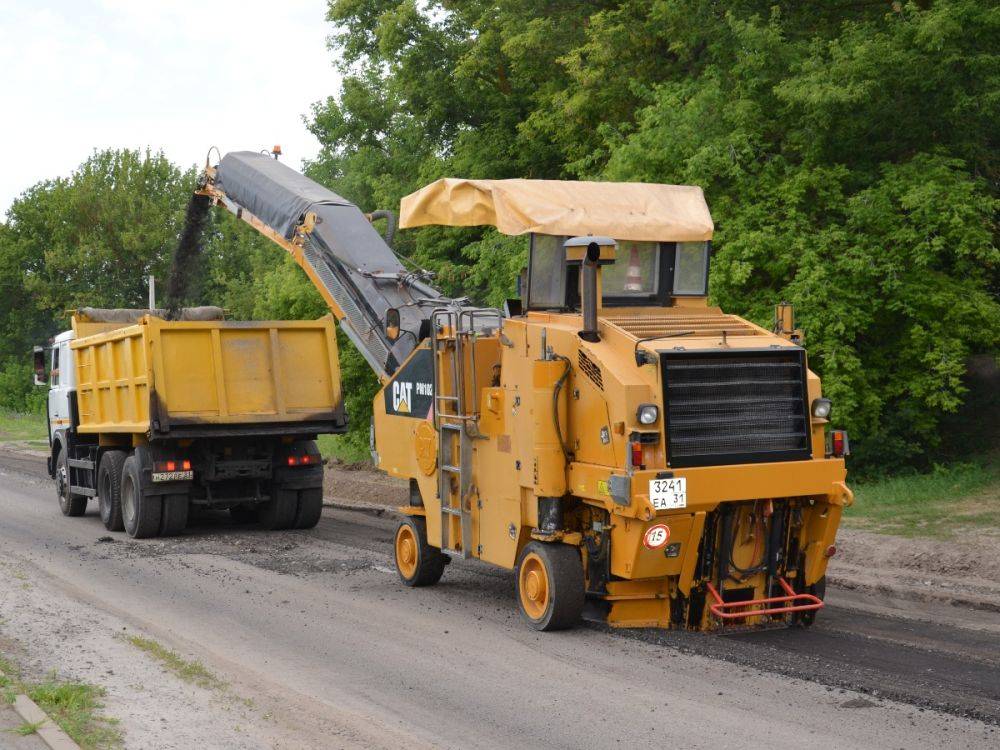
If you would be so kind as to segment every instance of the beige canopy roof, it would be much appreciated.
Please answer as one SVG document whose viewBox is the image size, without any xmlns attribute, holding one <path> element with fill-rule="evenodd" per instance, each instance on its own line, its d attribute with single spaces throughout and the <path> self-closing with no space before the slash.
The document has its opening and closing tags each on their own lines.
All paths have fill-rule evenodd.
<svg viewBox="0 0 1000 750">
<path fill-rule="evenodd" d="M 464 226 L 492 225 L 504 234 L 517 235 L 531 232 L 561 236 L 604 235 L 621 240 L 648 241 L 695 241 L 712 239 L 713 224 L 701 187 L 655 184 L 516 179 L 482 180 L 442 178 L 403 198 L 401 204 L 400 226 L 405 228 L 429 225 Z"/>
</svg>

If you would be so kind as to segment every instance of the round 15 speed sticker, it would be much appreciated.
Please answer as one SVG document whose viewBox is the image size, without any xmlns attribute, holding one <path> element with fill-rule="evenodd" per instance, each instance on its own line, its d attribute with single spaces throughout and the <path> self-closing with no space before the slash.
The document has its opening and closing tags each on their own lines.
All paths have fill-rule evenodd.
<svg viewBox="0 0 1000 750">
<path fill-rule="evenodd" d="M 654 550 L 662 548 L 667 544 L 670 536 L 670 530 L 668 526 L 664 524 L 657 524 L 648 528 L 643 537 L 643 545 L 649 549 Z"/>
</svg>

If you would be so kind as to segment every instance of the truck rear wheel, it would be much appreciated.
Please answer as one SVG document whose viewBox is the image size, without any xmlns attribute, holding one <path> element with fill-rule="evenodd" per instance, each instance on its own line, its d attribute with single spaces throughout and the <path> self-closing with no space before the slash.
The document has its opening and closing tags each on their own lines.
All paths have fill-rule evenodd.
<svg viewBox="0 0 1000 750">
<path fill-rule="evenodd" d="M 425 518 L 417 516 L 407 516 L 399 524 L 395 537 L 394 547 L 396 568 L 400 578 L 405 585 L 415 587 L 432 585 L 438 582 L 442 576 L 448 559 L 439 549 L 430 545 L 427 538 Z"/>
<path fill-rule="evenodd" d="M 186 528 L 188 520 L 190 499 L 189 494 L 170 494 L 162 497 L 162 509 L 159 533 L 163 536 L 173 536 L 178 534 Z"/>
<path fill-rule="evenodd" d="M 321 518 L 323 501 L 323 491 L 320 487 L 300 490 L 298 494 L 297 510 L 294 521 L 293 528 L 298 529 L 310 529 L 315 527 Z"/>
<path fill-rule="evenodd" d="M 131 455 L 124 461 L 121 488 L 121 504 L 124 527 L 129 536 L 136 538 L 147 538 L 156 536 L 160 530 L 163 505 L 161 496 L 145 494 L 142 490 L 139 463 L 135 455 Z"/>
<path fill-rule="evenodd" d="M 101 520 L 108 531 L 122 531 L 124 527 L 121 506 L 121 487 L 123 467 L 126 457 L 125 451 L 112 451 L 105 452 L 101 460 L 98 475 L 98 501 Z"/>
<path fill-rule="evenodd" d="M 559 543 L 542 543 L 534 540 L 523 549 L 516 571 L 516 583 L 519 604 L 522 615 L 531 627 L 540 631 L 549 631 L 570 628 L 577 624 L 581 617 L 585 598 L 585 588 L 581 558 L 577 548 Z"/>
<path fill-rule="evenodd" d="M 56 464 L 56 485 L 61 512 L 66 516 L 77 517 L 84 515 L 88 501 L 87 496 L 75 495 L 71 491 L 70 471 L 68 461 L 67 451 L 64 447 L 58 452 Z"/>
<path fill-rule="evenodd" d="M 295 490 L 282 488 L 274 486 L 271 493 L 271 498 L 259 506 L 258 519 L 261 527 L 268 530 L 278 530 L 291 528 L 294 523 L 298 505 L 298 494 Z"/>
</svg>

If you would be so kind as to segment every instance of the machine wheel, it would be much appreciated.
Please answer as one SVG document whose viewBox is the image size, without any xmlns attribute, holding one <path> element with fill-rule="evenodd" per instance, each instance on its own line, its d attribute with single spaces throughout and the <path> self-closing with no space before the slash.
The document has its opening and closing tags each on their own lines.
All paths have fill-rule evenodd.
<svg viewBox="0 0 1000 750">
<path fill-rule="evenodd" d="M 322 513 L 323 499 L 323 491 L 321 487 L 304 489 L 298 492 L 297 508 L 292 528 L 299 529 L 310 529 L 316 526 L 320 519 Z"/>
<path fill-rule="evenodd" d="M 170 494 L 162 497 L 162 509 L 160 525 L 160 536 L 173 536 L 178 534 L 186 528 L 188 520 L 190 499 L 186 492 L 185 494 Z"/>
<path fill-rule="evenodd" d="M 258 519 L 258 506 L 247 503 L 242 503 L 229 508 L 229 512 L 234 522 L 238 524 L 247 524 L 256 522 Z"/>
<path fill-rule="evenodd" d="M 543 543 L 533 540 L 523 549 L 516 571 L 517 592 L 521 613 L 532 628 L 542 631 L 560 630 L 572 627 L 580 620 L 585 598 L 585 587 L 582 562 L 577 548 L 559 543 Z"/>
<path fill-rule="evenodd" d="M 108 451 L 102 456 L 98 472 L 98 501 L 101 520 L 107 530 L 116 532 L 124 529 L 121 506 L 121 487 L 123 467 L 127 454 L 123 451 Z"/>
<path fill-rule="evenodd" d="M 147 495 L 142 491 L 139 464 L 135 455 L 130 455 L 125 461 L 123 466 L 121 488 L 121 505 L 124 527 L 129 536 L 135 538 L 145 538 L 154 537 L 159 533 L 163 507 L 161 496 Z"/>
<path fill-rule="evenodd" d="M 81 516 L 85 513 L 88 501 L 87 496 L 74 495 L 70 489 L 71 484 L 68 462 L 67 450 L 62 448 L 57 455 L 56 470 L 56 485 L 60 508 L 63 515 L 75 517 Z"/>
<path fill-rule="evenodd" d="M 797 616 L 793 622 L 800 627 L 806 628 L 811 626 L 815 621 L 818 611 L 817 609 L 812 611 L 795 613 Z M 806 588 L 807 592 L 825 601 L 826 580 L 825 575 L 814 584 Z"/>
<path fill-rule="evenodd" d="M 278 530 L 290 528 L 294 524 L 298 503 L 298 494 L 295 490 L 283 489 L 274 485 L 269 500 L 259 506 L 258 519 L 263 529 Z"/>
<path fill-rule="evenodd" d="M 405 585 L 413 587 L 428 586 L 437 583 L 443 575 L 444 570 L 449 558 L 439 550 L 428 543 L 425 518 L 417 516 L 407 516 L 400 523 L 397 529 L 394 542 L 395 562 L 399 577 Z"/>
</svg>

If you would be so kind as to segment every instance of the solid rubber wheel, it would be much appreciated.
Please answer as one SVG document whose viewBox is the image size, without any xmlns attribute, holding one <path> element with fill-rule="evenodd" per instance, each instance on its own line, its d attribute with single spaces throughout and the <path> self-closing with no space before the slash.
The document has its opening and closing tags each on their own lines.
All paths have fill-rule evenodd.
<svg viewBox="0 0 1000 750">
<path fill-rule="evenodd" d="M 121 486 L 123 467 L 127 456 L 124 451 L 108 451 L 102 456 L 98 473 L 98 503 L 101 520 L 107 530 L 116 532 L 124 530 L 121 507 Z"/>
<path fill-rule="evenodd" d="M 162 496 L 162 510 L 160 526 L 160 536 L 171 536 L 179 534 L 187 526 L 189 511 L 189 494 L 173 494 Z"/>
<path fill-rule="evenodd" d="M 524 548 L 517 566 L 516 577 L 518 601 L 522 615 L 533 629 L 547 631 L 570 628 L 579 622 L 585 601 L 585 588 L 582 564 L 579 551 L 576 547 L 559 543 L 543 543 L 534 540 Z"/>
<path fill-rule="evenodd" d="M 262 527 L 269 530 L 278 530 L 290 528 L 294 522 L 298 504 L 298 493 L 294 490 L 273 487 L 270 499 L 259 506 L 258 519 Z"/>
<path fill-rule="evenodd" d="M 298 492 L 297 508 L 292 528 L 299 529 L 309 529 L 315 527 L 321 518 L 323 502 L 323 491 L 321 487 L 304 489 Z"/>
<path fill-rule="evenodd" d="M 405 585 L 414 587 L 427 586 L 437 583 L 442 576 L 448 559 L 439 549 L 430 545 L 427 540 L 426 523 L 424 518 L 417 516 L 407 516 L 400 523 L 395 534 L 394 549 L 395 563 L 399 577 Z"/>
<path fill-rule="evenodd" d="M 125 530 L 132 538 L 145 538 L 154 537 L 159 533 L 162 513 L 162 500 L 160 496 L 148 495 L 142 492 L 138 459 L 134 455 L 130 455 L 123 464 L 121 491 L 121 506 Z"/>
<path fill-rule="evenodd" d="M 77 517 L 84 515 L 88 501 L 87 496 L 74 495 L 70 490 L 70 474 L 66 450 L 60 450 L 56 464 L 56 481 L 57 493 L 61 512 L 66 516 Z"/>
</svg>

